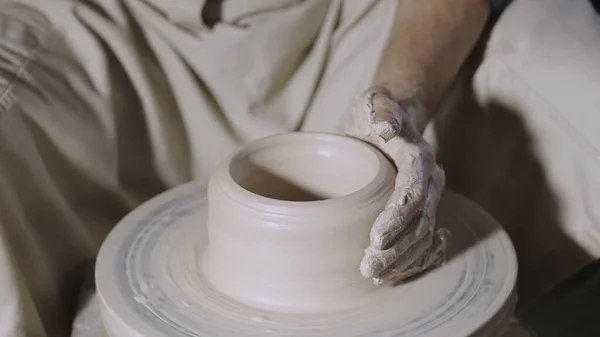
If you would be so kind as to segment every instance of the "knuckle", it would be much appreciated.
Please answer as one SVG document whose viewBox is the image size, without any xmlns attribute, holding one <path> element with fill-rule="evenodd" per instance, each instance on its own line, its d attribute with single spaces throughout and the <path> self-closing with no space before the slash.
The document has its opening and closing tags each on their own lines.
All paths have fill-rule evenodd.
<svg viewBox="0 0 600 337">
<path fill-rule="evenodd" d="M 373 97 L 377 96 L 384 97 L 394 100 L 394 96 L 390 90 L 385 87 L 376 85 L 368 88 L 363 94 L 364 96 L 373 98 Z"/>
<path fill-rule="evenodd" d="M 405 193 L 407 197 L 407 209 L 411 210 L 422 207 L 425 199 L 427 197 L 426 193 L 427 189 L 425 184 L 420 182 L 414 181 L 405 189 Z"/>
<path fill-rule="evenodd" d="M 415 201 L 421 199 L 423 195 L 423 189 L 421 185 L 422 184 L 411 184 L 409 188 L 407 188 L 405 192 L 409 202 L 413 200 L 413 203 L 408 205 L 410 205 L 413 207 L 417 207 L 414 204 Z"/>
</svg>

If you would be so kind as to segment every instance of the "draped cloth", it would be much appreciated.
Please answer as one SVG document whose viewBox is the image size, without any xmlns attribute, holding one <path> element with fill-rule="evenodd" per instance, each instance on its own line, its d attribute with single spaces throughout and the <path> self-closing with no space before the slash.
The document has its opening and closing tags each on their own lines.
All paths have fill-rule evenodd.
<svg viewBox="0 0 600 337">
<path fill-rule="evenodd" d="M 222 2 L 193 0 L 19 0 L 0 3 L 0 336 L 69 336 L 86 263 L 93 259 L 107 233 L 128 211 L 161 191 L 190 180 L 205 180 L 217 164 L 241 144 L 264 136 L 296 130 L 340 132 L 343 118 L 353 103 L 353 98 L 370 84 L 394 20 L 395 1 L 355 0 L 230 0 Z M 81 331 L 92 331 L 82 318 L 73 325 Z"/>
<path fill-rule="evenodd" d="M 84 275 L 93 270 L 93 259 L 109 230 L 130 210 L 161 191 L 193 179 L 205 181 L 217 164 L 241 144 L 263 136 L 295 130 L 340 132 L 344 114 L 351 108 L 354 96 L 370 85 L 393 24 L 396 0 L 228 0 L 223 2 L 192 0 L 7 0 L 0 3 L 0 336 L 65 336 L 98 337 L 102 334 L 92 290 L 79 302 Z M 600 254 L 600 134 L 597 130 L 600 80 L 600 21 L 587 0 L 516 0 L 498 21 L 480 59 L 474 55 L 446 99 L 437 119 L 430 125 L 425 135 L 438 148 L 438 157 L 447 172 L 448 186 L 478 202 L 503 224 L 516 244 L 520 265 L 519 293 L 523 299 L 551 286 Z"/>
<path fill-rule="evenodd" d="M 427 132 L 429 139 L 436 144 L 439 160 L 445 168 L 448 186 L 475 201 L 493 215 L 508 232 L 515 246 L 519 261 L 518 293 L 521 304 L 526 306 L 587 264 L 600 258 L 600 87 L 600 17 L 588 0 L 516 0 L 505 10 L 483 46 L 481 55 L 474 55 L 453 87 L 436 119 Z"/>
</svg>

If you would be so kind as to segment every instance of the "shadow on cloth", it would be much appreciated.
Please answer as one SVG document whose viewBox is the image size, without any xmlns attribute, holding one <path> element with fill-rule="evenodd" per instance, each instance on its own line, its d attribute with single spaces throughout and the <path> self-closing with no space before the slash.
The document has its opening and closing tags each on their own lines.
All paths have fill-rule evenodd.
<svg viewBox="0 0 600 337">
<path fill-rule="evenodd" d="M 471 199 L 481 206 L 502 224 L 511 238 L 516 249 L 519 263 L 518 293 L 520 298 L 518 309 L 543 295 L 560 282 L 590 262 L 592 258 L 580 247 L 564 234 L 560 228 L 560 207 L 547 179 L 543 165 L 535 153 L 532 137 L 518 113 L 499 102 L 491 102 L 483 106 L 478 103 L 472 87 L 472 78 L 482 58 L 484 47 L 482 43 L 473 54 L 446 98 L 443 107 L 435 121 L 433 129 L 438 147 L 438 160 L 446 171 L 447 187 Z"/>
</svg>

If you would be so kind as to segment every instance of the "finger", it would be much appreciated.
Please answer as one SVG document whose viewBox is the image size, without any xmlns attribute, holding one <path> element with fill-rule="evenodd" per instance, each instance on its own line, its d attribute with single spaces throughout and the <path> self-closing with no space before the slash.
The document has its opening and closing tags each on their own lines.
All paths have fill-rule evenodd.
<svg viewBox="0 0 600 337">
<path fill-rule="evenodd" d="M 376 146 L 383 144 L 400 132 L 402 118 L 401 117 L 403 111 L 389 90 L 381 87 L 371 87 L 357 98 L 346 121 L 345 128 L 345 134 L 371 143 Z"/>
<path fill-rule="evenodd" d="M 435 157 L 432 150 L 428 149 L 424 149 L 418 145 L 407 146 L 405 151 L 398 155 L 394 158 L 398 171 L 395 190 L 388 201 L 384 209 L 376 219 L 370 233 L 370 246 L 375 249 L 382 250 L 387 249 L 395 238 L 405 231 L 410 222 L 417 212 L 421 210 L 426 202 L 427 197 L 426 193 L 429 179 L 435 164 Z"/>
<path fill-rule="evenodd" d="M 376 281 L 380 284 L 384 282 L 393 283 L 398 283 L 416 275 L 421 273 L 429 267 L 424 267 L 430 257 L 437 258 L 431 261 L 439 265 L 443 259 L 443 255 L 427 255 L 421 257 L 404 271 L 392 276 L 387 279 L 383 279 Z"/>
<path fill-rule="evenodd" d="M 416 111 L 422 111 L 423 107 L 419 100 L 412 97 L 398 101 L 389 90 L 383 87 L 374 86 L 368 89 L 362 94 L 358 96 L 345 122 L 345 134 L 371 143 L 379 147 L 399 135 L 403 138 L 412 143 L 421 143 L 425 142 L 417 128 L 416 117 Z"/>
<path fill-rule="evenodd" d="M 406 270 L 409 266 L 419 259 L 429 248 L 432 245 L 433 241 L 434 232 L 429 232 L 424 237 L 408 248 L 405 252 L 398 256 L 392 264 L 378 273 L 372 276 L 376 285 L 388 279 L 391 275 L 395 275 Z"/>
<path fill-rule="evenodd" d="M 427 269 L 435 267 L 444 261 L 447 246 L 451 236 L 450 230 L 445 229 L 439 229 L 435 230 L 435 213 L 440 200 L 443 188 L 445 185 L 445 175 L 443 170 L 439 166 L 435 165 L 434 172 L 430 180 L 427 202 L 423 210 L 422 215 L 419 220 L 419 225 L 415 226 L 415 233 L 411 235 L 407 235 L 407 239 L 415 239 L 423 237 L 423 233 L 433 233 L 433 238 L 432 245 L 414 262 L 408 266 L 400 260 L 399 262 L 394 262 L 392 267 L 381 273 L 379 283 L 386 281 L 397 282 L 417 274 Z M 412 244 L 407 241 L 402 240 L 405 244 Z M 402 270 L 403 266 L 407 269 Z"/>
<path fill-rule="evenodd" d="M 346 119 L 345 124 L 344 131 L 346 135 L 353 137 L 375 144 L 370 137 L 373 127 L 373 107 L 368 90 L 367 92 L 357 97 L 355 102 L 351 109 L 351 112 Z"/>
<path fill-rule="evenodd" d="M 438 165 L 434 165 L 432 176 L 431 175 L 428 191 L 427 201 L 425 206 L 423 209 L 424 214 L 423 221 L 427 222 L 429 226 L 428 230 L 432 230 L 435 226 L 436 220 L 436 211 L 438 207 L 445 184 L 445 173 L 442 168 Z"/>
<path fill-rule="evenodd" d="M 435 231 L 432 245 L 425 253 L 425 254 L 418 259 L 403 271 L 400 271 L 395 274 L 388 274 L 386 279 L 383 279 L 378 282 L 386 282 L 397 283 L 427 270 L 437 267 L 445 261 L 446 253 L 450 237 L 450 232 L 445 229 L 440 229 Z"/>
<path fill-rule="evenodd" d="M 362 275 L 367 278 L 371 278 L 378 277 L 382 272 L 390 267 L 404 255 L 421 239 L 428 233 L 424 228 L 420 228 L 424 223 L 420 221 L 413 221 L 405 233 L 401 234 L 400 240 L 394 243 L 389 249 L 383 250 L 374 249 L 370 247 L 365 250 L 365 255 L 361 261 L 360 270 Z M 422 237 L 417 237 L 418 234 Z"/>
<path fill-rule="evenodd" d="M 445 179 L 443 170 L 436 165 L 428 187 L 426 202 L 422 210 L 421 215 L 415 218 L 408 227 L 405 232 L 399 234 L 399 239 L 394 241 L 391 248 L 384 250 L 378 250 L 371 247 L 367 249 L 361 265 L 361 273 L 366 277 L 374 277 L 393 264 L 412 246 L 427 235 L 427 233 L 433 230 L 435 222 L 435 214 L 444 184 Z"/>
<path fill-rule="evenodd" d="M 370 103 L 371 109 L 371 120 L 373 127 L 373 132 L 375 136 L 386 142 L 398 135 L 402 127 L 403 117 L 403 111 L 391 92 L 385 88 L 381 87 L 373 87 L 365 94 Z"/>
</svg>

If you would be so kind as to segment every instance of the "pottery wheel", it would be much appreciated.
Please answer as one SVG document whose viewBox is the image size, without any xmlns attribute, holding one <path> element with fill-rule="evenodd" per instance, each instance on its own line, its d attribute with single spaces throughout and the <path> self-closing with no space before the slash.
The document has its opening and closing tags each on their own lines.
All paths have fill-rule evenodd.
<svg viewBox="0 0 600 337">
<path fill-rule="evenodd" d="M 511 316 L 514 303 L 514 288 L 517 272 L 516 258 L 513 247 L 507 235 L 497 222 L 475 204 L 450 191 L 445 191 L 438 210 L 438 226 L 451 229 L 453 234 L 447 263 L 423 276 L 395 287 L 385 286 L 363 307 L 333 314 L 305 315 L 272 313 L 241 305 L 216 291 L 202 276 L 200 252 L 206 244 L 207 205 L 206 190 L 201 184 L 193 182 L 168 191 L 144 204 L 122 220 L 105 241 L 99 255 L 96 270 L 96 280 L 103 321 L 110 337 L 155 336 L 412 336 L 428 337 L 497 336 Z"/>
</svg>

